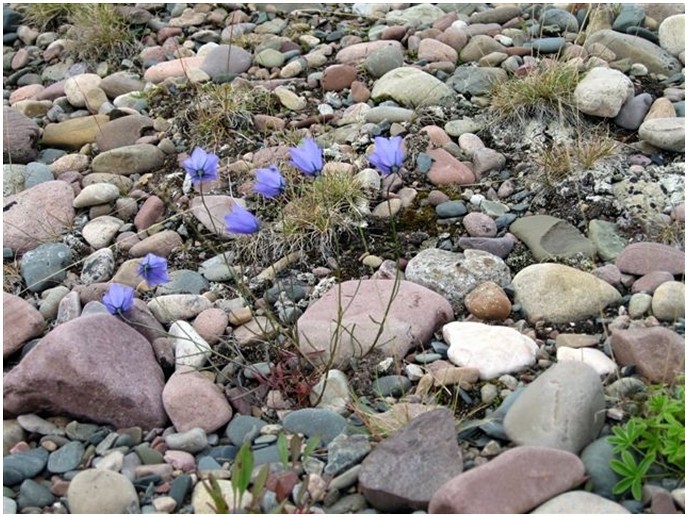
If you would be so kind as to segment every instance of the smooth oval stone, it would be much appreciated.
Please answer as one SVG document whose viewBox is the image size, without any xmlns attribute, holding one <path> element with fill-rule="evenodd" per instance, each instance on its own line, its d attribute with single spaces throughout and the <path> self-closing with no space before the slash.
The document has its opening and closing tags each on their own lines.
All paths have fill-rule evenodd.
<svg viewBox="0 0 689 517">
<path fill-rule="evenodd" d="M 467 210 L 466 206 L 464 202 L 459 200 L 452 200 L 440 204 L 436 206 L 435 210 L 439 218 L 449 218 L 462 216 L 466 214 Z"/>
<path fill-rule="evenodd" d="M 411 382 L 407 377 L 399 375 L 390 375 L 379 378 L 373 382 L 373 391 L 383 397 L 389 397 L 387 396 L 399 397 L 403 396 L 411 387 Z"/>
<path fill-rule="evenodd" d="M 85 449 L 83 444 L 78 441 L 71 441 L 64 445 L 54 452 L 50 454 L 48 461 L 47 467 L 50 472 L 58 474 L 64 473 L 77 468 L 81 461 Z"/>
</svg>

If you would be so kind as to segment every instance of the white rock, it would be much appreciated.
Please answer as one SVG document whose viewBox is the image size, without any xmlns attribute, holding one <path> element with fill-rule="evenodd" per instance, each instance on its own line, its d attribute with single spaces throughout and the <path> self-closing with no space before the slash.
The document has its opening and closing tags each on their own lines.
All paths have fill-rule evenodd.
<svg viewBox="0 0 689 517">
<path fill-rule="evenodd" d="M 606 375 L 615 372 L 617 368 L 616 364 L 602 352 L 596 349 L 590 348 L 573 348 L 564 346 L 557 349 L 557 357 L 558 361 L 578 361 L 586 363 L 594 369 L 600 375 Z"/>
<path fill-rule="evenodd" d="M 674 321 L 685 316 L 685 284 L 675 281 L 670 281 L 662 284 L 656 289 L 653 295 L 651 308 L 654 316 L 660 320 L 669 321 Z"/>
<path fill-rule="evenodd" d="M 191 501 L 194 514 L 214 514 L 218 512 L 214 511 L 215 505 L 202 481 L 198 481 L 193 490 Z M 235 502 L 234 489 L 230 480 L 218 479 L 217 481 L 221 494 L 231 511 L 235 508 L 239 510 L 248 508 L 252 500 L 251 494 L 246 490 L 239 501 Z"/>
<path fill-rule="evenodd" d="M 589 115 L 608 118 L 617 116 L 623 104 L 634 95 L 634 86 L 630 79 L 623 73 L 617 70 L 601 67 L 597 67 L 590 70 L 575 88 L 574 97 L 577 108 L 584 113 Z"/>
<path fill-rule="evenodd" d="M 335 369 L 331 369 L 319 381 L 312 389 L 309 396 L 311 404 L 318 408 L 327 409 L 340 414 L 346 414 L 352 400 L 347 377 L 342 371 Z"/>
<path fill-rule="evenodd" d="M 674 56 L 678 56 L 681 52 L 685 50 L 685 14 L 676 14 L 665 19 L 660 25 L 658 29 L 659 45 L 665 50 Z"/>
<path fill-rule="evenodd" d="M 538 347 L 534 341 L 528 337 L 509 327 L 493 326 L 472 322 L 452 322 L 443 327 L 443 337 L 450 346 L 448 352 L 448 357 L 451 362 L 459 366 L 465 366 L 478 368 L 482 380 L 493 379 L 505 373 L 517 372 L 535 363 Z"/>
<path fill-rule="evenodd" d="M 124 223 L 122 220 L 111 216 L 100 216 L 87 223 L 82 230 L 82 235 L 89 245 L 95 249 L 99 249 L 107 247 L 118 232 Z"/>
<path fill-rule="evenodd" d="M 669 117 L 667 118 L 657 118 L 644 121 L 639 128 L 639 137 L 652 145 L 661 149 L 677 152 L 684 152 L 685 148 L 685 117 Z"/>
<path fill-rule="evenodd" d="M 173 323 L 169 332 L 173 347 L 175 351 L 176 363 L 176 369 L 183 365 L 199 368 L 205 364 L 212 352 L 210 345 L 204 340 L 188 322 L 180 320 Z"/>
<path fill-rule="evenodd" d="M 169 323 L 178 320 L 184 320 L 193 318 L 203 311 L 211 307 L 211 302 L 203 296 L 191 294 L 174 294 L 168 295 L 158 296 L 148 303 L 148 307 L 152 312 L 158 321 L 162 323 Z"/>
<path fill-rule="evenodd" d="M 68 78 L 65 82 L 64 89 L 67 99 L 71 105 L 78 108 L 85 107 L 86 105 L 85 95 L 90 90 L 99 87 L 101 81 L 102 81 L 101 77 L 96 74 L 81 74 Z"/>
<path fill-rule="evenodd" d="M 74 208 L 90 207 L 91 206 L 105 204 L 115 200 L 119 197 L 119 191 L 118 187 L 110 183 L 96 183 L 84 187 L 74 200 L 73 205 Z"/>
</svg>

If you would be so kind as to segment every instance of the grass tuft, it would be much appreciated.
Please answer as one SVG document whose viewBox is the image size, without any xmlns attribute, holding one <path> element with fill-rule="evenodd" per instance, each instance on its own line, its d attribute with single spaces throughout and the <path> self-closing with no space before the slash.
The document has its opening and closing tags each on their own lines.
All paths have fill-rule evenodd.
<svg viewBox="0 0 689 517">
<path fill-rule="evenodd" d="M 42 32 L 51 29 L 55 29 L 60 25 L 68 22 L 72 14 L 81 7 L 81 4 L 67 3 L 32 3 L 19 6 L 18 10 L 22 13 L 24 21 L 27 25 L 34 26 Z"/>
<path fill-rule="evenodd" d="M 67 19 L 72 25 L 68 35 L 73 39 L 79 42 L 78 49 L 78 57 L 86 61 L 106 61 L 116 64 L 123 59 L 133 57 L 137 46 L 137 34 L 130 26 L 126 19 L 118 10 L 115 4 L 92 3 L 88 4 L 75 4 Z"/>
<path fill-rule="evenodd" d="M 551 120 L 574 113 L 573 93 L 578 83 L 579 75 L 577 67 L 571 64 L 555 61 L 541 63 L 526 75 L 522 77 L 513 77 L 503 82 L 495 83 L 491 91 L 490 113 L 498 120 L 509 121 L 523 121 L 533 118 Z"/>
</svg>

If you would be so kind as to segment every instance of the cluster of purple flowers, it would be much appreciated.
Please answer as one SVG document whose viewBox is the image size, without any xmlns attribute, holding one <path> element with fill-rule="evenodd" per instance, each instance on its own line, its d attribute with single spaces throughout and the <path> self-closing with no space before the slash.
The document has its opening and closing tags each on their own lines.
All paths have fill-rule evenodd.
<svg viewBox="0 0 689 517">
<path fill-rule="evenodd" d="M 150 252 L 140 261 L 137 267 L 137 274 L 151 287 L 166 283 L 170 280 L 167 271 L 167 260 Z M 114 283 L 103 296 L 102 301 L 109 312 L 114 315 L 123 314 L 129 311 L 133 305 L 134 295 L 134 289 L 130 286 Z"/>
<path fill-rule="evenodd" d="M 369 157 L 369 162 L 385 176 L 398 171 L 404 159 L 401 135 L 389 138 L 378 137 L 374 138 L 374 151 Z M 308 137 L 298 146 L 289 149 L 291 159 L 289 163 L 307 176 L 317 178 L 322 172 L 324 163 L 322 151 L 313 138 Z M 182 164 L 192 183 L 196 184 L 217 179 L 219 158 L 216 154 L 207 152 L 197 146 L 191 154 Z M 256 179 L 253 191 L 267 198 L 272 199 L 282 194 L 286 186 L 286 181 L 277 166 L 273 164 L 266 168 L 257 169 L 255 173 Z M 226 232 L 242 234 L 253 234 L 260 230 L 260 222 L 252 213 L 236 203 L 224 219 Z M 136 273 L 152 287 L 168 282 L 167 262 L 165 258 L 149 253 L 140 261 Z M 112 315 L 124 314 L 133 307 L 134 289 L 129 286 L 113 283 L 101 300 Z"/>
</svg>

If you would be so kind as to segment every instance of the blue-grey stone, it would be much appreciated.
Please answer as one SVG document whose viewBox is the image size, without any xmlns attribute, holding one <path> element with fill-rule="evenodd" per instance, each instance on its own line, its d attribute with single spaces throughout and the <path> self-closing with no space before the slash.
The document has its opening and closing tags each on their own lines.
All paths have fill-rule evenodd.
<svg viewBox="0 0 689 517">
<path fill-rule="evenodd" d="M 407 377 L 399 375 L 388 375 L 375 380 L 373 384 L 373 391 L 382 397 L 394 396 L 392 397 L 402 397 L 405 393 L 411 389 L 411 382 Z"/>
<path fill-rule="evenodd" d="M 32 250 L 24 254 L 21 260 L 21 275 L 29 290 L 33 292 L 40 292 L 48 288 L 60 284 L 66 277 L 66 269 L 72 262 L 72 253 L 69 247 L 61 243 L 50 243 L 43 244 Z"/>
<path fill-rule="evenodd" d="M 222 469 L 222 465 L 211 456 L 205 456 L 198 458 L 197 465 L 197 471 L 211 471 L 218 470 Z"/>
<path fill-rule="evenodd" d="M 459 93 L 474 95 L 484 95 L 489 93 L 495 83 L 503 82 L 507 80 L 507 72 L 501 68 L 485 67 L 459 67 L 446 83 Z"/>
<path fill-rule="evenodd" d="M 39 447 L 35 449 L 6 456 L 3 459 L 3 482 L 4 486 L 12 486 L 20 483 L 27 478 L 31 478 L 39 474 L 45 467 L 50 453 L 45 449 Z"/>
<path fill-rule="evenodd" d="M 643 27 L 635 26 L 631 26 L 626 29 L 626 34 L 640 37 L 654 44 L 659 45 L 659 39 L 657 33 Z"/>
<path fill-rule="evenodd" d="M 603 497 L 614 500 L 613 488 L 620 478 L 610 467 L 610 461 L 616 457 L 613 451 L 613 446 L 609 442 L 607 437 L 602 437 L 589 444 L 582 452 L 580 457 L 586 468 L 586 472 L 589 477 L 593 492 Z"/>
<path fill-rule="evenodd" d="M 424 174 L 428 173 L 432 165 L 432 159 L 427 153 L 422 152 L 418 154 L 416 161 L 417 170 L 421 173 Z"/>
<path fill-rule="evenodd" d="M 328 409 L 306 408 L 294 411 L 286 416 L 283 422 L 284 429 L 292 433 L 302 433 L 308 438 L 315 436 L 319 436 L 322 443 L 327 445 L 339 434 L 343 432 L 347 425 L 346 419 L 340 415 Z"/>
<path fill-rule="evenodd" d="M 559 27 L 561 31 L 568 32 L 577 32 L 579 28 L 579 24 L 576 17 L 566 10 L 558 8 L 550 8 L 545 10 L 541 18 L 541 22 L 542 26 L 550 26 L 555 25 Z"/>
<path fill-rule="evenodd" d="M 261 435 L 256 438 L 253 443 L 257 448 L 269 445 L 277 442 L 278 438 L 276 435 L 266 434 L 268 435 Z"/>
<path fill-rule="evenodd" d="M 270 445 L 270 446 L 259 449 L 253 451 L 254 459 L 254 466 L 270 463 L 275 463 L 280 462 L 280 454 L 277 445 Z"/>
<path fill-rule="evenodd" d="M 56 499 L 48 487 L 31 479 L 27 479 L 22 482 L 20 488 L 17 503 L 19 510 L 29 507 L 35 507 L 40 508 L 51 505 Z"/>
<path fill-rule="evenodd" d="M 237 415 L 228 423 L 225 434 L 232 444 L 240 447 L 243 443 L 253 441 L 260 433 L 261 428 L 268 424 L 262 420 L 255 417 L 244 415 Z"/>
<path fill-rule="evenodd" d="M 206 450 L 199 454 L 197 457 L 209 456 L 213 458 L 221 464 L 225 462 L 233 461 L 239 449 L 240 448 L 233 445 L 222 445 L 220 446 L 216 446 Z"/>
<path fill-rule="evenodd" d="M 183 474 L 171 480 L 169 494 L 177 503 L 176 511 L 184 500 L 191 489 L 193 483 L 190 474 Z"/>
<path fill-rule="evenodd" d="M 3 259 L 12 259 L 14 256 L 14 251 L 9 247 L 3 247 Z"/>
<path fill-rule="evenodd" d="M 438 217 L 441 218 L 451 218 L 466 215 L 468 211 L 464 202 L 460 200 L 450 200 L 452 201 L 447 201 L 436 206 L 435 210 Z"/>
<path fill-rule="evenodd" d="M 546 37 L 544 38 L 538 38 L 524 44 L 524 47 L 533 49 L 534 51 L 545 54 L 556 53 L 563 49 L 566 43 L 565 37 Z"/>
<path fill-rule="evenodd" d="M 271 305 L 275 303 L 279 298 L 281 292 L 285 294 L 290 300 L 297 302 L 304 298 L 306 295 L 305 288 L 294 280 L 283 280 L 276 285 L 268 289 L 264 294 L 264 299 Z"/>
<path fill-rule="evenodd" d="M 329 475 L 333 477 L 346 470 L 360 463 L 363 459 L 372 450 L 367 436 L 362 434 L 356 434 L 351 436 L 341 435 L 337 436 L 328 446 L 328 461 L 324 470 L 325 474 Z"/>
<path fill-rule="evenodd" d="M 679 101 L 673 103 L 677 117 L 685 117 L 685 101 Z"/>
<path fill-rule="evenodd" d="M 156 290 L 156 295 L 181 294 L 200 294 L 207 291 L 210 285 L 208 281 L 202 275 L 195 271 L 184 269 L 169 272 L 170 281 L 164 284 L 159 285 Z"/>
<path fill-rule="evenodd" d="M 37 157 L 36 161 L 44 164 L 48 165 L 52 163 L 63 156 L 67 154 L 64 150 L 52 148 L 47 148 L 40 151 Z"/>
<path fill-rule="evenodd" d="M 438 353 L 423 353 L 417 354 L 414 358 L 416 362 L 423 364 L 428 364 L 436 361 L 442 359 L 442 355 Z"/>
<path fill-rule="evenodd" d="M 622 4 L 622 8 L 612 24 L 612 29 L 619 32 L 625 32 L 628 27 L 635 26 L 641 26 L 646 16 L 644 8 L 640 6 L 632 4 Z"/>
<path fill-rule="evenodd" d="M 78 441 L 71 441 L 50 454 L 48 461 L 47 468 L 51 473 L 60 474 L 77 468 L 81 461 L 84 451 L 84 445 Z"/>
<path fill-rule="evenodd" d="M 653 101 L 653 97 L 648 93 L 642 93 L 629 99 L 624 103 L 614 121 L 620 127 L 630 130 L 637 130 L 648 112 Z"/>
<path fill-rule="evenodd" d="M 21 24 L 22 20 L 22 15 L 18 12 L 6 6 L 3 6 L 3 33 L 5 34 L 16 31 L 17 27 Z"/>
<path fill-rule="evenodd" d="M 15 500 L 4 494 L 3 499 L 3 514 L 17 514 L 17 504 Z"/>
<path fill-rule="evenodd" d="M 24 171 L 24 179 L 25 177 L 24 186 L 27 189 L 40 183 L 51 181 L 55 179 L 51 170 L 47 165 L 37 162 L 30 162 L 26 167 Z"/>
<path fill-rule="evenodd" d="M 95 424 L 83 423 L 73 421 L 65 426 L 65 432 L 67 437 L 71 440 L 86 441 L 90 439 L 93 435 L 99 431 L 99 426 Z"/>
<path fill-rule="evenodd" d="M 431 342 L 431 347 L 435 353 L 440 354 L 443 358 L 447 358 L 447 352 L 449 348 L 449 345 L 441 341 L 435 341 L 435 340 Z"/>
</svg>

